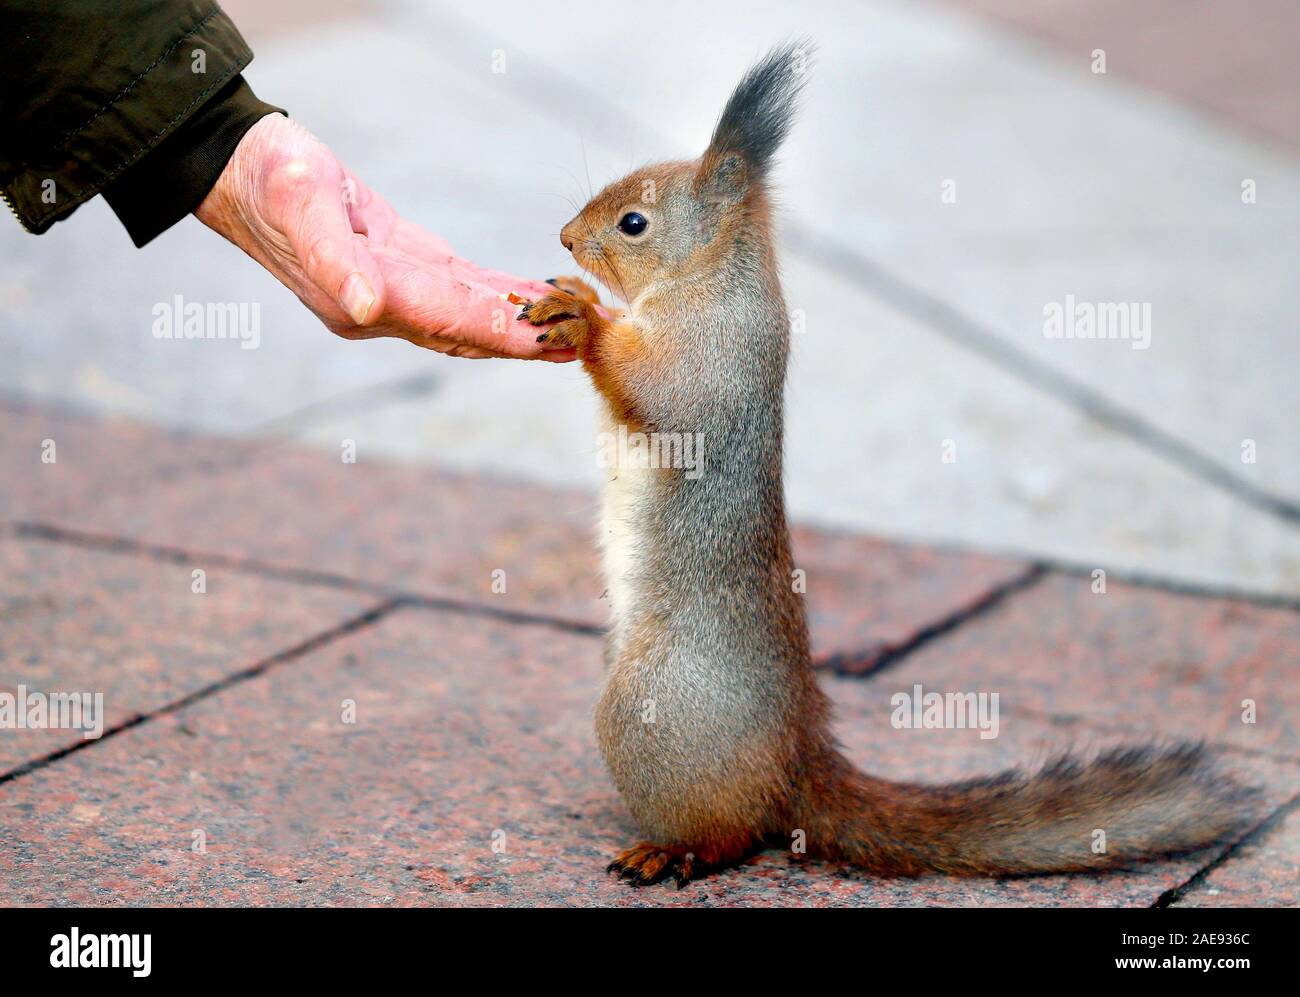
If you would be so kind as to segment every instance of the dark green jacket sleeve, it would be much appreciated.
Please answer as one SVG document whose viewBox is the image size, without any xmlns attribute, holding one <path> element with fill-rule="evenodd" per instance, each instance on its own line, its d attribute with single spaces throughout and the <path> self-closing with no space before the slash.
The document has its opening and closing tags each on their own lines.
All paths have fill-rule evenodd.
<svg viewBox="0 0 1300 997">
<path fill-rule="evenodd" d="M 0 61 L 0 191 L 25 229 L 39 234 L 101 191 L 140 246 L 194 209 L 210 189 L 244 133 L 261 117 L 278 109 L 259 101 L 239 75 L 253 55 L 229 18 L 209 0 L 0 0 L 0 37 L 5 38 L 5 58 Z"/>
</svg>

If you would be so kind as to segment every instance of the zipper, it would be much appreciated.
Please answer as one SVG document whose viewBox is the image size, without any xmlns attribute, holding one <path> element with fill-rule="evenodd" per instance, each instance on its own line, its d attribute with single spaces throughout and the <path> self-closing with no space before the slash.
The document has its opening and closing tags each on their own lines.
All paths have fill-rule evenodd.
<svg viewBox="0 0 1300 997">
<path fill-rule="evenodd" d="M 26 231 L 30 233 L 32 230 L 19 213 L 11 199 L 7 190 L 0 189 L 0 199 L 2 199 L 22 228 Z"/>
</svg>

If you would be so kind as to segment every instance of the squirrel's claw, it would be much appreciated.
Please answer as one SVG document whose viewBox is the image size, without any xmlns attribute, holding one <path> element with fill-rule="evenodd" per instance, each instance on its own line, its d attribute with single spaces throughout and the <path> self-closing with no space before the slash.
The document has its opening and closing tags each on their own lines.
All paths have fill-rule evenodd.
<svg viewBox="0 0 1300 997">
<path fill-rule="evenodd" d="M 525 303 L 517 317 L 517 321 L 527 321 L 534 325 L 541 325 L 547 322 L 577 318 L 582 308 L 582 303 L 572 295 L 559 289 L 537 301 L 530 301 Z"/>
<path fill-rule="evenodd" d="M 593 304 L 600 304 L 599 296 L 593 288 L 580 278 L 572 276 L 557 276 L 546 280 L 546 282 L 559 290 L 568 294 L 581 301 Z"/>
<path fill-rule="evenodd" d="M 679 889 L 692 880 L 707 875 L 710 869 L 707 863 L 701 862 L 694 853 L 679 847 L 661 847 L 650 844 L 640 844 L 621 853 L 607 868 L 607 872 L 615 873 L 628 882 L 629 886 L 640 887 L 671 879 Z"/>
</svg>

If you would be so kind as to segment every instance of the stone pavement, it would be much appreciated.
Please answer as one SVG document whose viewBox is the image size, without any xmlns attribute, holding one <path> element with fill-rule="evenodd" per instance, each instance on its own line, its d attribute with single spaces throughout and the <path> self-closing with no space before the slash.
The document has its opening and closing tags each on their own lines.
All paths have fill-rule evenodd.
<svg viewBox="0 0 1300 997">
<path fill-rule="evenodd" d="M 611 854 L 637 836 L 594 750 L 590 715 L 600 680 L 599 595 L 590 543 L 591 495 L 466 476 L 285 445 L 206 437 L 10 404 L 0 445 L 0 691 L 103 692 L 105 736 L 89 741 L 73 730 L 0 730 L 0 881 L 11 904 L 1120 905 L 1299 904 L 1300 729 L 1294 666 L 1300 651 L 1300 606 L 1111 582 L 1099 594 L 1091 578 L 1038 564 L 800 528 L 796 561 L 806 572 L 815 647 L 847 750 L 858 764 L 894 778 L 941 782 L 1039 761 L 1063 746 L 1086 750 L 1151 738 L 1202 738 L 1220 747 L 1227 767 L 1263 789 L 1269 817 L 1233 847 L 1103 876 L 964 881 L 942 877 L 888 881 L 767 851 L 741 868 L 684 888 L 629 889 L 602 872 Z M 1001 732 L 895 730 L 889 698 L 918 684 L 930 690 L 998 692 Z M 1242 724 L 1242 700 L 1256 702 L 1257 723 Z"/>
</svg>

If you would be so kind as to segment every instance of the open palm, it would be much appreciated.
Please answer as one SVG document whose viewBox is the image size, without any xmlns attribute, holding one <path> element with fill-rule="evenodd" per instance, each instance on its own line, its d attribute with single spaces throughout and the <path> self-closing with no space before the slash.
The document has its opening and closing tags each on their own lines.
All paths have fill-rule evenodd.
<svg viewBox="0 0 1300 997">
<path fill-rule="evenodd" d="M 573 350 L 548 348 L 536 341 L 536 330 L 513 321 L 519 309 L 503 296 L 540 298 L 552 289 L 545 284 L 486 269 L 460 258 L 443 239 L 398 216 L 387 201 L 360 182 L 321 142 L 297 124 L 275 113 L 260 120 L 241 141 L 214 188 L 195 212 L 198 218 L 252 256 L 298 296 L 333 332 L 347 339 L 394 337 L 449 355 L 470 358 L 503 357 L 565 361 L 573 359 Z"/>
</svg>

